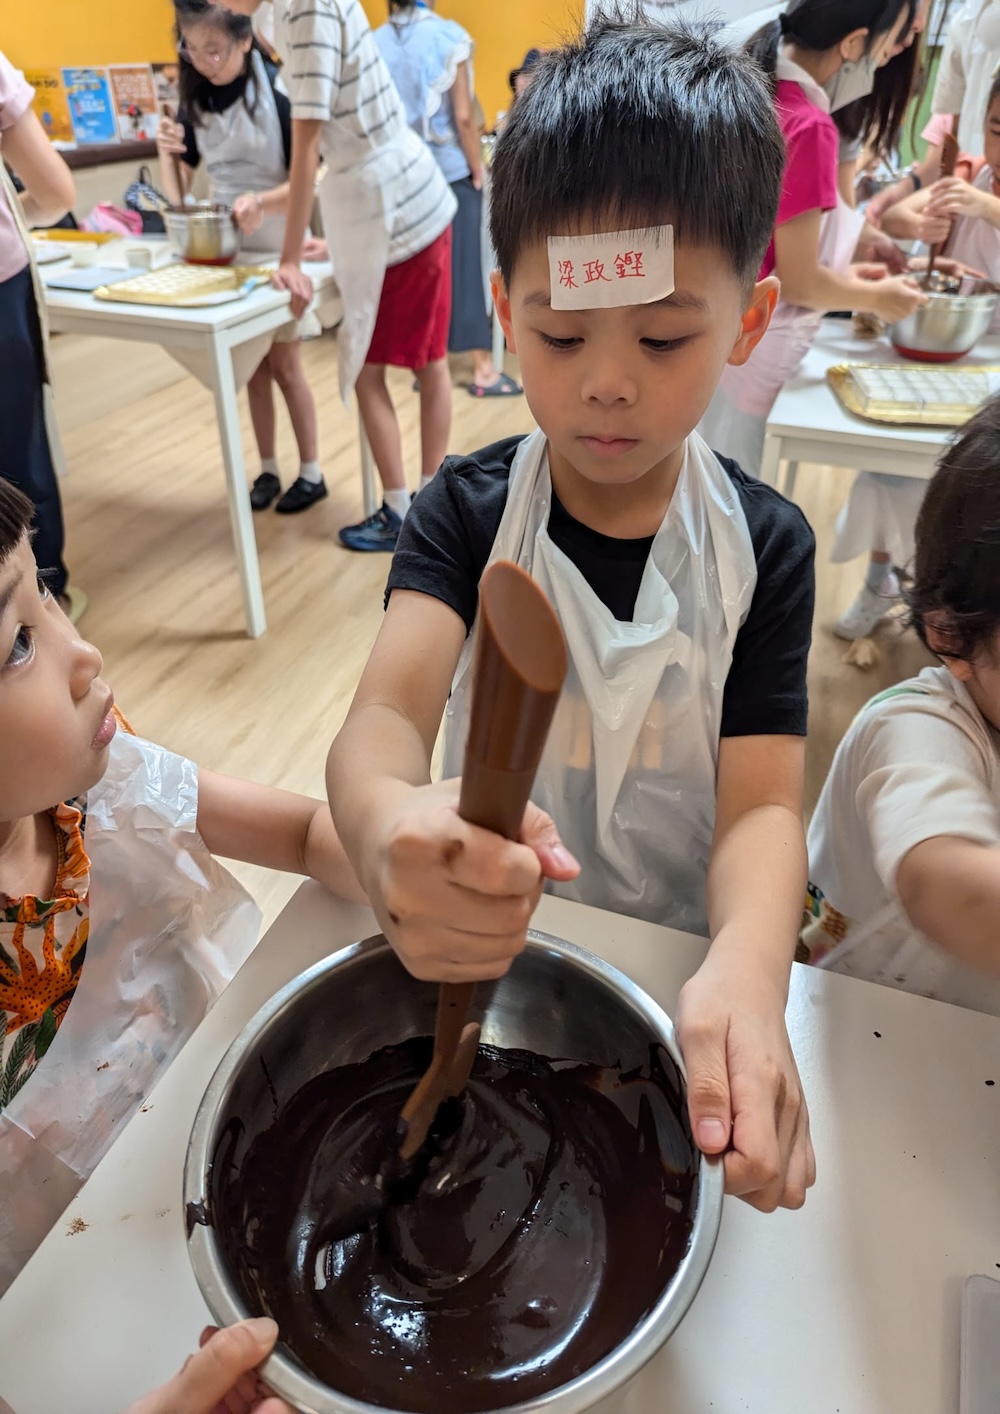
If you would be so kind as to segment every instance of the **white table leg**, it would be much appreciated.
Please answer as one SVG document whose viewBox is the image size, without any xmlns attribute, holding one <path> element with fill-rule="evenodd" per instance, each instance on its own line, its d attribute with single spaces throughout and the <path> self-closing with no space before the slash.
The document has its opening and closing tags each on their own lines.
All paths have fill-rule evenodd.
<svg viewBox="0 0 1000 1414">
<path fill-rule="evenodd" d="M 492 360 L 495 368 L 502 372 L 504 368 L 504 359 L 506 348 L 506 338 L 496 310 L 494 309 L 492 322 L 493 326 Z"/>
<path fill-rule="evenodd" d="M 760 479 L 767 484 L 778 487 L 781 459 L 782 461 L 782 439 L 778 436 L 768 433 L 765 438 L 760 471 Z"/>
<path fill-rule="evenodd" d="M 365 519 L 377 511 L 380 505 L 376 470 L 371 449 L 359 407 L 358 422 L 363 498 L 363 512 Z"/>
<path fill-rule="evenodd" d="M 212 365 L 214 394 L 227 486 L 231 526 L 240 574 L 243 601 L 248 637 L 258 638 L 266 631 L 266 620 L 258 556 L 249 497 L 239 421 L 237 393 L 233 371 L 231 350 L 216 337 L 208 336 L 206 343 Z"/>
<path fill-rule="evenodd" d="M 785 497 L 789 499 L 794 499 L 794 495 L 799 463 L 794 460 L 788 460 L 786 467 L 784 482 L 783 486 L 780 488 Z"/>
</svg>

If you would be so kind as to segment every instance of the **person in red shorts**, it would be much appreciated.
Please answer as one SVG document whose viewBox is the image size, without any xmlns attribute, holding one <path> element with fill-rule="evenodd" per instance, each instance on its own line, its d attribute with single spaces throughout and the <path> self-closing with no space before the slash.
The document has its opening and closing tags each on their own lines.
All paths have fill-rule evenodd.
<svg viewBox="0 0 1000 1414">
<path fill-rule="evenodd" d="M 404 474 L 400 429 L 384 376 L 387 364 L 413 370 L 420 392 L 422 486 L 445 458 L 451 419 L 451 383 L 446 359 L 451 297 L 450 230 L 457 203 L 431 152 L 407 123 L 402 102 L 380 54 L 360 0 L 282 0 L 274 9 L 276 46 L 286 62 L 282 73 L 293 105 L 290 190 L 283 251 L 274 282 L 292 293 L 291 313 L 299 318 L 312 296 L 312 282 L 300 267 L 321 153 L 326 171 L 318 190 L 328 245 L 345 310 L 338 332 L 339 383 L 345 402 L 356 390 L 363 422 L 383 484 L 383 504 L 374 515 L 340 531 L 340 541 L 351 550 L 392 552 L 412 498 Z M 217 0 L 224 8 L 246 15 L 255 14 L 263 0 Z"/>
</svg>

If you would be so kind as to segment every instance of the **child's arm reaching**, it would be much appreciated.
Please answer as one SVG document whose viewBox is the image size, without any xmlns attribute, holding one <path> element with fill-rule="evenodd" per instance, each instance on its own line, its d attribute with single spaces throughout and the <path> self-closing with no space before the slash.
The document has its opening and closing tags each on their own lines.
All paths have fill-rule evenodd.
<svg viewBox="0 0 1000 1414">
<path fill-rule="evenodd" d="M 960 178 L 948 177 L 940 180 L 931 188 L 925 214 L 929 218 L 933 217 L 942 220 L 950 220 L 959 215 L 972 216 L 986 221 L 995 227 L 1000 227 L 1000 199 Z"/>
<path fill-rule="evenodd" d="M 248 192 L 236 198 L 233 204 L 233 215 L 243 235 L 252 235 L 261 227 L 265 216 L 284 214 L 289 206 L 290 182 L 285 182 L 274 188 L 261 192 Z"/>
<path fill-rule="evenodd" d="M 1000 848 L 953 836 L 940 836 L 925 840 L 910 850 L 899 865 L 896 881 L 899 900 L 911 924 L 940 947 L 965 964 L 985 974 L 1000 975 L 1000 942 L 996 925 L 1000 912 Z"/>
<path fill-rule="evenodd" d="M 708 878 L 708 909 L 713 942 L 706 961 L 682 991 L 677 1016 L 679 1038 L 687 1065 L 692 1124 L 697 1142 L 707 1153 L 725 1153 L 726 1191 L 740 1195 L 765 1212 L 781 1206 L 799 1207 L 816 1175 L 805 1102 L 784 1019 L 789 979 L 808 878 L 802 814 L 805 739 L 790 736 L 722 738 L 719 755 L 716 826 Z"/>
<path fill-rule="evenodd" d="M 344 852 L 326 804 L 302 795 L 199 769 L 198 831 L 212 854 L 284 871 L 312 876 L 342 898 L 365 902 L 365 895 Z"/>
<path fill-rule="evenodd" d="M 529 806 L 520 844 L 465 823 L 458 815 L 458 781 L 429 784 L 432 751 L 466 633 L 462 618 L 444 603 L 420 592 L 395 591 L 348 716 L 330 751 L 327 779 L 336 824 L 382 928 L 410 972 L 429 980 L 478 980 L 502 976 L 520 950 L 545 877 L 569 879 L 579 872 L 545 813 Z"/>
</svg>

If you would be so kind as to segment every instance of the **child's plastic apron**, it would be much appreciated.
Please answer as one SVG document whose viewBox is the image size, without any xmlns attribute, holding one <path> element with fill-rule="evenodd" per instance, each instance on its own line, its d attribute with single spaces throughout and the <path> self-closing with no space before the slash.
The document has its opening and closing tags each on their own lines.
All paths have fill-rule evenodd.
<svg viewBox="0 0 1000 1414">
<path fill-rule="evenodd" d="M 716 773 L 723 694 L 737 633 L 749 609 L 758 576 L 752 542 L 737 491 L 716 458 L 696 433 L 690 436 L 678 484 L 647 561 L 631 623 L 618 622 L 547 533 L 551 491 L 545 436 L 537 430 L 520 445 L 511 470 L 508 499 L 489 561 L 511 559 L 528 570 L 553 603 L 567 639 L 570 671 L 531 798 L 555 819 L 562 838 L 583 865 L 579 879 L 552 891 L 591 905 L 708 935 L 705 887 L 715 817 Z M 460 660 L 447 713 L 444 761 L 445 776 L 459 775 L 467 729 L 472 635 Z"/>
<path fill-rule="evenodd" d="M 247 96 L 254 108 L 252 115 L 245 101 L 239 100 L 222 113 L 204 112 L 197 131 L 198 143 L 203 155 L 214 201 L 231 206 L 239 196 L 252 192 L 264 192 L 280 186 L 288 180 L 281 124 L 273 90 L 261 53 L 251 50 L 252 84 L 248 84 Z M 283 215 L 265 216 L 259 230 L 241 240 L 241 249 L 280 253 L 283 243 L 285 219 Z"/>
<path fill-rule="evenodd" d="M 823 317 L 820 312 L 789 304 L 780 298 L 765 335 L 744 366 L 726 366 L 714 398 L 698 429 L 715 450 L 736 460 L 748 474 L 759 475 L 767 418 L 782 387 L 794 376 L 813 343 Z M 864 222 L 863 213 L 848 208 L 838 194 L 836 207 L 823 215 L 817 259 L 822 266 L 843 273 L 851 263 Z M 776 72 L 777 78 L 798 82 L 813 104 L 828 113 L 830 101 L 824 91 L 803 70 L 779 55 Z"/>
<path fill-rule="evenodd" d="M 0 1115 L 0 1294 L 4 1291 L 138 1108 L 257 942 L 261 914 L 248 894 L 213 858 L 197 834 L 197 767 L 151 743 L 121 733 L 113 740 L 107 775 L 88 795 L 84 840 L 91 867 L 89 939 L 79 985 L 53 1042 L 32 1075 Z"/>
<path fill-rule="evenodd" d="M 262 56 L 255 49 L 251 53 L 252 86 L 246 94 L 255 107 L 252 115 L 241 98 L 222 113 L 203 112 L 197 134 L 214 201 L 231 206 L 240 195 L 270 190 L 288 181 L 280 119 L 272 87 Z M 243 342 L 232 350 L 234 380 L 238 391 L 247 383 L 275 340 L 274 331 Z M 284 240 L 284 215 L 266 215 L 259 230 L 241 238 L 241 251 L 280 254 Z M 201 350 L 170 348 L 172 357 L 207 387 L 215 387 L 210 359 Z M 309 332 L 320 330 L 317 321 Z"/>
</svg>

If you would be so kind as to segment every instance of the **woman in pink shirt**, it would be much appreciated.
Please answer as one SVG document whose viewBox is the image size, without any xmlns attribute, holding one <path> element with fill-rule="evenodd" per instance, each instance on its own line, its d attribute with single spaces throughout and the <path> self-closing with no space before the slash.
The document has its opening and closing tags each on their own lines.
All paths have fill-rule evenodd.
<svg viewBox="0 0 1000 1414">
<path fill-rule="evenodd" d="M 0 476 L 14 483 L 35 505 L 33 548 L 39 568 L 48 573 L 50 589 L 74 618 L 82 611 L 83 595 L 69 590 L 62 557 L 64 540 L 61 503 L 45 416 L 45 385 L 47 381 L 43 328 L 44 312 L 34 274 L 26 230 L 58 221 L 70 209 L 75 197 L 74 181 L 67 165 L 52 146 L 31 106 L 34 92 L 23 76 L 0 52 L 0 169 L 6 166 L 16 173 L 25 190 L 19 196 L 4 170 L 0 170 Z"/>
<path fill-rule="evenodd" d="M 926 300 L 913 280 L 905 276 L 887 277 L 884 266 L 851 266 L 865 221 L 839 198 L 837 184 L 840 137 L 829 111 L 871 90 L 874 71 L 889 61 L 901 36 L 911 28 L 915 7 L 913 0 L 792 0 L 783 13 L 759 30 L 745 45 L 773 80 L 777 113 L 787 146 L 787 163 L 774 236 L 760 273 L 763 277 L 775 272 L 781 281 L 781 296 L 768 330 L 746 365 L 727 368 L 699 430 L 717 452 L 734 458 L 751 474 L 759 474 L 767 416 L 782 386 L 795 373 L 813 340 L 823 313 L 836 310 L 867 310 L 895 322 Z"/>
</svg>

